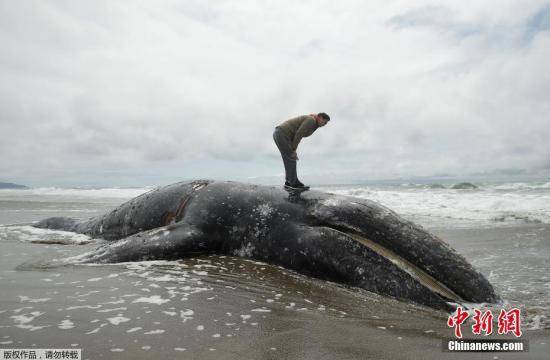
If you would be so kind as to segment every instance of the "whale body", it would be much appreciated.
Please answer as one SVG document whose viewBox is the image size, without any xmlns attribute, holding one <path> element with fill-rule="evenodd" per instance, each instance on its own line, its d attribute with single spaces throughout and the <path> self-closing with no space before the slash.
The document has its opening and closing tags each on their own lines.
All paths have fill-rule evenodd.
<svg viewBox="0 0 550 360">
<path fill-rule="evenodd" d="M 282 266 L 307 275 L 356 287 L 401 300 L 449 311 L 452 303 L 471 302 L 496 302 L 498 298 L 490 282 L 453 248 L 418 225 L 404 219 L 391 210 L 373 201 L 310 190 L 302 193 L 288 192 L 281 188 L 225 181 L 197 180 L 172 184 L 143 194 L 100 216 L 86 220 L 56 217 L 43 220 L 33 226 L 77 232 L 109 241 L 95 250 L 77 257 L 73 262 L 107 263 L 163 259 L 168 260 L 211 253 L 244 257 Z"/>
</svg>

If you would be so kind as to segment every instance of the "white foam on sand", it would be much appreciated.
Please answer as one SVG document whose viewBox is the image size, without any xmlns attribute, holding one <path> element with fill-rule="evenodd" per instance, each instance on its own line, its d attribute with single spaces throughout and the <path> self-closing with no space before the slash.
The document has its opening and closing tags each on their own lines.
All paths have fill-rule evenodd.
<svg viewBox="0 0 550 360">
<path fill-rule="evenodd" d="M 180 316 L 182 320 L 184 323 L 188 320 L 193 319 L 194 311 L 189 309 L 184 310 L 180 310 Z"/>
<path fill-rule="evenodd" d="M 59 329 L 64 329 L 62 330 L 70 329 L 74 328 L 74 323 L 72 321 L 68 320 L 63 320 L 58 326 Z"/>
<path fill-rule="evenodd" d="M 191 295 L 197 294 L 206 291 L 211 291 L 212 287 L 205 287 L 200 279 L 191 275 L 198 275 L 184 269 L 190 267 L 181 261 L 161 261 L 145 261 L 117 264 L 125 266 L 128 270 L 122 273 L 127 276 L 135 276 L 144 279 L 132 283 L 134 286 L 139 287 L 141 291 L 152 292 L 151 288 L 160 288 L 159 282 L 166 284 L 167 283 L 172 286 L 163 286 L 167 290 L 168 298 L 162 298 L 158 295 L 146 297 L 140 297 L 132 302 L 152 303 L 160 305 L 174 299 L 181 299 L 181 301 L 187 301 Z M 208 272 L 194 271 L 201 275 L 206 275 Z"/>
<path fill-rule="evenodd" d="M 94 306 L 90 305 L 81 305 L 77 306 L 74 306 L 68 307 L 64 310 L 68 310 L 85 309 L 97 309 L 102 307 L 102 305 L 98 305 Z"/>
<path fill-rule="evenodd" d="M 46 302 L 52 299 L 50 298 L 42 298 L 34 299 L 27 296 L 21 296 L 21 295 L 17 297 L 19 297 L 21 302 L 26 302 L 35 303 Z"/>
<path fill-rule="evenodd" d="M 193 273 L 200 276 L 206 276 L 208 275 L 207 271 L 202 271 L 192 270 Z"/>
<path fill-rule="evenodd" d="M 170 275 L 163 275 L 165 276 L 157 277 L 149 277 L 148 280 L 158 282 L 164 282 L 175 281 L 179 280 L 175 277 Z"/>
<path fill-rule="evenodd" d="M 33 331 L 42 329 L 50 326 L 34 326 L 30 324 L 34 319 L 44 314 L 44 312 L 40 312 L 36 311 L 26 314 L 9 316 L 12 318 L 14 322 L 16 327 L 29 330 L 29 331 Z"/>
<path fill-rule="evenodd" d="M 77 245 L 86 244 L 94 241 L 93 239 L 86 235 L 70 232 L 58 230 L 44 229 L 26 225 L 11 225 L 7 226 L 0 226 L 0 241 L 15 240 L 26 242 L 60 243 L 70 245 Z"/>
<path fill-rule="evenodd" d="M 256 308 L 249 311 L 254 312 L 261 312 L 268 313 L 272 311 L 270 309 L 262 308 Z"/>
<path fill-rule="evenodd" d="M 99 313 L 103 313 L 117 311 L 124 310 L 124 311 L 128 309 L 125 307 L 118 307 L 120 308 L 104 309 L 96 311 Z"/>
<path fill-rule="evenodd" d="M 126 317 L 120 316 L 120 313 L 119 316 L 114 317 L 105 319 L 108 321 L 113 325 L 118 325 L 122 323 L 130 321 L 131 319 Z"/>
<path fill-rule="evenodd" d="M 170 301 L 169 299 L 163 299 L 158 295 L 154 295 L 150 297 L 141 297 L 131 302 L 134 303 L 149 303 L 159 305 L 166 303 Z"/>
<path fill-rule="evenodd" d="M 25 307 L 14 309 L 11 311 L 14 313 L 18 313 L 26 309 L 32 309 L 35 307 L 29 306 L 25 306 Z M 6 311 L 8 310 L 3 310 Z"/>
<path fill-rule="evenodd" d="M 119 299 L 119 300 L 107 302 L 100 303 L 98 304 L 107 305 L 113 305 L 125 303 L 125 300 L 123 299 Z"/>
<path fill-rule="evenodd" d="M 194 315 L 194 311 L 190 309 L 186 309 L 185 311 L 181 310 L 180 309 L 180 313 L 181 317 L 187 316 L 191 316 Z"/>
</svg>

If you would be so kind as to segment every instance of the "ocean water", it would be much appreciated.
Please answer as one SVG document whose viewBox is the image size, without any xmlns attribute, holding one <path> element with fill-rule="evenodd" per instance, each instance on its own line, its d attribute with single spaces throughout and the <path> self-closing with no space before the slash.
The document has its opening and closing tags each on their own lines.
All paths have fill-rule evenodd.
<svg viewBox="0 0 550 360">
<path fill-rule="evenodd" d="M 407 183 L 391 185 L 322 186 L 322 190 L 339 194 L 371 199 L 385 205 L 405 217 L 428 228 L 491 227 L 525 224 L 550 224 L 550 182 L 537 182 L 495 182 L 415 184 Z M 473 184 L 476 188 L 472 189 L 463 184 Z"/>
<path fill-rule="evenodd" d="M 0 190 L 0 347 L 74 347 L 83 349 L 84 358 L 150 358 L 153 354 L 176 358 L 320 359 L 397 358 L 441 358 L 441 339 L 451 338 L 452 330 L 445 325 L 446 314 L 386 298 L 360 290 L 314 279 L 268 264 L 226 256 L 203 256 L 175 261 L 140 262 L 109 265 L 86 265 L 52 268 L 47 263 L 53 259 L 77 255 L 95 248 L 102 241 L 78 234 L 33 228 L 31 223 L 51 216 L 91 217 L 99 215 L 152 188 L 75 189 L 41 188 L 25 190 Z M 469 306 L 498 311 L 502 308 L 520 307 L 524 336 L 530 340 L 530 352 L 524 358 L 547 358 L 550 329 L 550 182 L 473 183 L 477 187 L 453 189 L 453 184 L 383 184 L 322 186 L 314 189 L 377 201 L 433 232 L 452 245 L 489 279 L 504 301 L 498 305 L 474 304 Z M 443 354 L 452 358 L 494 358 L 483 354 Z M 499 354 L 499 358 L 517 358 L 517 354 Z"/>
</svg>

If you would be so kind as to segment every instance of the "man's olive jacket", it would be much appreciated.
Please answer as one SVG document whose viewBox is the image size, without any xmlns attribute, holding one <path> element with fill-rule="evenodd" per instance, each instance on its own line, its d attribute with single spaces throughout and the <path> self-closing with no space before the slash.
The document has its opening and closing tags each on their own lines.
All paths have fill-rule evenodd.
<svg viewBox="0 0 550 360">
<path fill-rule="evenodd" d="M 293 151 L 296 151 L 298 145 L 303 137 L 308 137 L 319 127 L 315 119 L 312 115 L 303 115 L 288 120 L 277 126 L 279 128 L 288 136 L 291 141 Z"/>
</svg>

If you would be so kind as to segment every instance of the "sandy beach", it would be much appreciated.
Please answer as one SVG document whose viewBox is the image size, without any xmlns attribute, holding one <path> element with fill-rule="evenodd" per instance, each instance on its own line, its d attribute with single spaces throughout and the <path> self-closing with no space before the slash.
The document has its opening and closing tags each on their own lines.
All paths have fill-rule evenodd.
<svg viewBox="0 0 550 360">
<path fill-rule="evenodd" d="M 103 358 L 108 359 L 158 357 L 200 359 L 375 359 L 457 358 L 492 359 L 496 356 L 501 359 L 546 359 L 550 330 L 525 331 L 524 338 L 529 339 L 529 352 L 518 354 L 491 353 L 457 354 L 442 353 L 442 339 L 452 338 L 452 330 L 445 325 L 446 314 L 391 300 L 361 291 L 309 278 L 272 266 L 236 258 L 213 256 L 175 262 L 137 263 L 97 266 L 79 266 L 48 268 L 47 260 L 78 254 L 96 245 L 49 245 L 4 240 L 0 273 L 1 292 L 0 299 L 0 336 L 2 347 L 33 348 L 81 348 L 85 359 Z M 550 227 L 524 226 L 499 231 L 466 229 L 438 232 L 454 246 L 466 252 L 474 242 L 479 247 L 490 247 L 492 242 L 507 235 L 513 238 L 538 231 L 550 234 Z"/>
<path fill-rule="evenodd" d="M 495 314 L 502 306 L 522 308 L 523 339 L 529 340 L 529 351 L 522 353 L 451 353 L 442 351 L 442 340 L 453 339 L 453 330 L 446 325 L 448 314 L 397 301 L 361 290 L 311 278 L 271 265 L 233 257 L 209 256 L 172 261 L 142 262 L 107 265 L 55 266 L 55 260 L 81 254 L 94 248 L 101 242 L 82 235 L 34 228 L 24 224 L 54 215 L 85 217 L 94 216 L 113 208 L 126 199 L 100 196 L 75 196 L 72 192 L 67 195 L 14 195 L 6 192 L 1 200 L 0 239 L 0 348 L 82 348 L 83 359 L 147 359 L 154 357 L 193 359 L 546 359 L 550 333 L 547 322 L 550 306 L 549 267 L 547 260 L 550 255 L 550 226 L 542 223 L 467 227 L 433 226 L 429 229 L 461 253 L 493 283 L 504 302 L 490 307 Z M 480 338 L 472 334 L 468 324 L 464 329 L 465 337 Z M 493 339 L 506 339 L 504 335 L 492 334 Z"/>
</svg>

